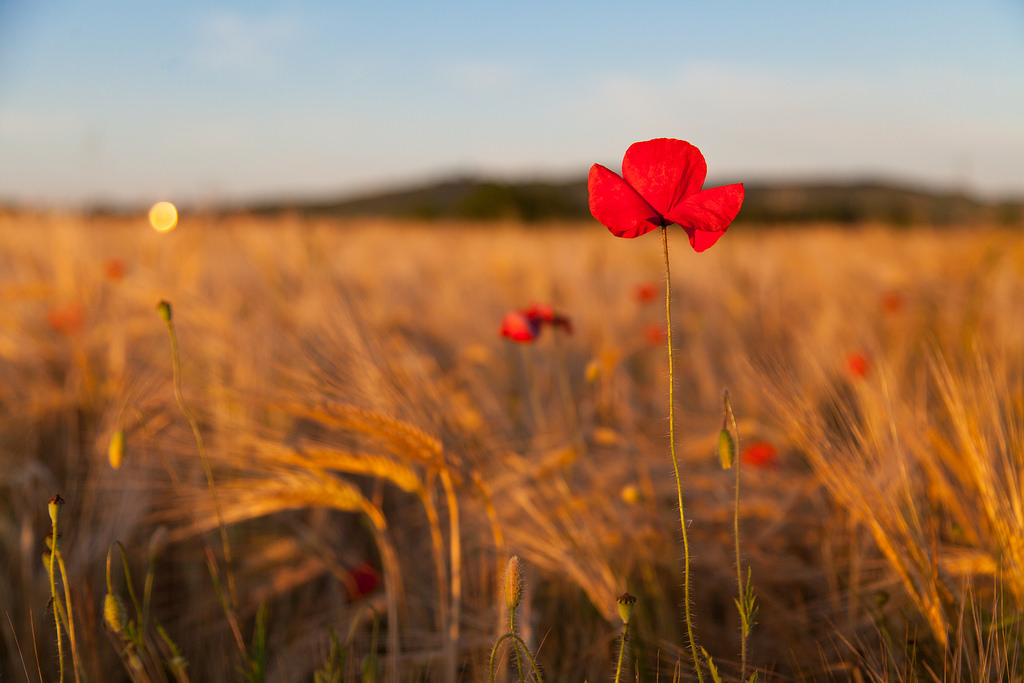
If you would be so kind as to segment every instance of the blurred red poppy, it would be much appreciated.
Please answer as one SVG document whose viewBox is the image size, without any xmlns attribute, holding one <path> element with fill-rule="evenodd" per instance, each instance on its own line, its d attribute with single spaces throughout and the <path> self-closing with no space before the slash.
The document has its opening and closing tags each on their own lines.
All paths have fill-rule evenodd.
<svg viewBox="0 0 1024 683">
<path fill-rule="evenodd" d="M 503 336 L 519 342 L 529 342 L 534 340 L 540 332 L 540 322 L 535 318 L 530 317 L 521 311 L 511 311 L 504 316 L 499 333 Z"/>
<path fill-rule="evenodd" d="M 635 288 L 634 293 L 634 297 L 639 304 L 647 304 L 653 302 L 657 296 L 658 288 L 655 283 L 642 283 Z"/>
<path fill-rule="evenodd" d="M 846 360 L 847 370 L 851 376 L 859 378 L 866 376 L 869 369 L 869 365 L 867 357 L 863 354 L 859 352 L 849 353 Z"/>
<path fill-rule="evenodd" d="M 566 316 L 556 313 L 550 305 L 544 304 L 534 304 L 525 310 L 513 311 L 506 314 L 501 325 L 500 334 L 515 341 L 526 342 L 533 341 L 539 334 L 542 326 L 546 324 L 556 328 L 561 328 L 568 334 L 572 334 L 573 329 L 570 319 Z"/>
<path fill-rule="evenodd" d="M 707 170 L 706 161 L 698 148 L 682 140 L 661 138 L 632 144 L 624 155 L 621 176 L 598 164 L 592 166 L 588 179 L 589 203 L 592 215 L 618 237 L 633 238 L 676 222 L 687 232 L 692 247 L 699 252 L 711 247 L 724 233 L 739 211 L 744 198 L 743 184 L 735 184 L 703 190 Z"/>
<path fill-rule="evenodd" d="M 773 467 L 777 465 L 779 453 L 777 448 L 768 442 L 758 441 L 750 444 L 744 447 L 740 457 L 743 464 L 758 467 Z"/>
<path fill-rule="evenodd" d="M 904 308 L 904 302 L 902 296 L 897 292 L 893 291 L 889 291 L 882 294 L 880 298 L 880 306 L 884 312 L 892 314 L 899 313 Z"/>
<path fill-rule="evenodd" d="M 649 323 L 644 329 L 644 338 L 651 346 L 660 346 L 666 339 L 666 333 L 663 325 L 655 323 Z"/>
<path fill-rule="evenodd" d="M 124 278 L 126 270 L 125 264 L 122 260 L 115 258 L 110 258 L 104 265 L 104 274 L 107 279 L 112 282 L 117 282 Z"/>
<path fill-rule="evenodd" d="M 48 311 L 46 316 L 48 324 L 54 331 L 64 335 L 71 335 L 77 333 L 82 329 L 84 321 L 84 314 L 80 306 L 74 303 L 61 306 L 55 306 Z"/>
<path fill-rule="evenodd" d="M 563 329 L 567 334 L 572 334 L 573 329 L 570 319 L 566 316 L 556 313 L 550 305 L 546 304 L 533 304 L 523 312 L 527 317 L 541 324 L 549 324 L 554 327 Z"/>
<path fill-rule="evenodd" d="M 380 585 L 382 581 L 380 574 L 369 562 L 364 560 L 360 562 L 348 572 L 350 580 L 347 586 L 349 600 L 355 600 L 370 594 L 374 592 Z"/>
</svg>

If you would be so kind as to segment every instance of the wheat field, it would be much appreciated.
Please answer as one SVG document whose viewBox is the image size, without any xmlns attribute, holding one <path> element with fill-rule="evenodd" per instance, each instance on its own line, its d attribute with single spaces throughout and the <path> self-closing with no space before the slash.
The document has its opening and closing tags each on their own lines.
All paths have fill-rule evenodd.
<svg viewBox="0 0 1024 683">
<path fill-rule="evenodd" d="M 46 562 L 47 500 L 61 494 L 60 542 L 75 633 L 74 649 L 64 648 L 65 680 L 373 680 L 486 680 L 491 649 L 507 624 L 500 575 L 512 553 L 521 558 L 526 582 L 517 625 L 547 681 L 611 680 L 621 628 L 615 601 L 624 591 L 638 597 L 627 646 L 629 680 L 690 680 L 682 606 L 680 533 L 668 446 L 663 257 L 659 238 L 619 240 L 595 223 L 538 226 L 187 215 L 175 231 L 158 235 L 140 218 L 42 214 L 0 214 L 0 503 L 0 680 L 56 681 L 59 660 Z M 763 680 L 1021 680 L 1024 518 L 1024 238 L 994 229 L 768 228 L 738 224 L 712 250 L 696 255 L 680 230 L 671 235 L 677 431 L 692 552 L 696 632 L 726 680 L 737 679 L 739 649 L 733 538 L 733 473 L 721 469 L 715 451 L 726 388 L 736 414 L 742 458 L 741 544 L 760 606 L 748 658 Z M 533 344 L 517 344 L 497 334 L 504 314 L 539 302 L 571 318 L 572 334 L 547 328 Z M 130 606 L 129 583 L 146 608 L 144 634 L 132 646 L 103 616 L 108 589 Z M 169 302 L 181 363 L 176 368 L 160 302 Z M 120 467 L 111 467 L 108 444 L 124 437 Z M 117 552 L 108 571 L 108 553 L 116 540 L 125 549 L 126 576 Z"/>
</svg>

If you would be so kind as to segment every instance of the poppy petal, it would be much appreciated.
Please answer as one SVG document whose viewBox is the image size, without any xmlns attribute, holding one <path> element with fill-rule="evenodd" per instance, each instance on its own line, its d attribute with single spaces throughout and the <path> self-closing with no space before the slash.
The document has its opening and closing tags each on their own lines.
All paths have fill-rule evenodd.
<svg viewBox="0 0 1024 683">
<path fill-rule="evenodd" d="M 592 215 L 618 237 L 633 238 L 651 231 L 667 222 L 628 184 L 619 176 L 605 167 L 595 163 L 590 170 L 588 180 L 589 204 Z"/>
<path fill-rule="evenodd" d="M 534 340 L 539 333 L 539 321 L 529 318 L 520 311 L 508 312 L 504 318 L 501 325 L 500 332 L 501 336 L 507 337 L 518 342 L 530 342 Z"/>
<path fill-rule="evenodd" d="M 707 169 L 706 161 L 698 148 L 685 141 L 674 139 L 661 138 L 632 144 L 626 151 L 623 162 L 623 179 L 661 215 L 667 215 L 673 208 L 687 197 L 700 191 L 706 177 Z"/>
<path fill-rule="evenodd" d="M 682 226 L 689 236 L 691 244 L 696 251 L 700 252 L 710 247 L 720 238 L 739 212 L 744 198 L 744 189 L 742 184 L 735 184 L 701 191 L 688 197 L 675 207 L 666 217 Z"/>
</svg>

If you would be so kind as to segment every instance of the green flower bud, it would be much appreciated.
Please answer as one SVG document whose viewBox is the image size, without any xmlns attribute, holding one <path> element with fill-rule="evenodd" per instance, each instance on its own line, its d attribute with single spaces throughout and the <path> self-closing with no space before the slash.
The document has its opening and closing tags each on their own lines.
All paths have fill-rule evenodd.
<svg viewBox="0 0 1024 683">
<path fill-rule="evenodd" d="M 127 613 L 124 603 L 117 594 L 106 593 L 104 603 L 104 619 L 114 633 L 120 634 L 124 628 L 126 623 Z"/>
<path fill-rule="evenodd" d="M 719 434 L 717 448 L 720 461 L 723 469 L 731 469 L 735 458 L 735 443 L 731 434 L 728 429 L 722 429 Z"/>
<path fill-rule="evenodd" d="M 161 300 L 156 307 L 159 315 L 164 322 L 170 323 L 172 319 L 172 313 L 171 304 L 165 300 Z"/>
</svg>

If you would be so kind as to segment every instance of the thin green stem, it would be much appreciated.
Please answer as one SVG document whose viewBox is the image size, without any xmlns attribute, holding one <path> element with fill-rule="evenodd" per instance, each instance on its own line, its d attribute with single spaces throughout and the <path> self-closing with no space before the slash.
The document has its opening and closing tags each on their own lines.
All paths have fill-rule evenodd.
<svg viewBox="0 0 1024 683">
<path fill-rule="evenodd" d="M 738 603 L 741 613 L 741 669 L 740 682 L 744 681 L 747 662 L 747 637 L 749 630 L 748 621 L 747 594 L 745 590 L 742 574 L 739 518 L 740 512 L 740 479 L 741 461 L 739 457 L 739 434 L 738 429 L 727 391 L 725 391 L 726 414 L 731 420 L 731 424 L 734 440 L 734 453 L 738 456 L 734 458 L 735 479 L 734 530 L 738 592 Z"/>
<path fill-rule="evenodd" d="M 564 342 L 559 334 L 555 334 L 555 343 L 558 355 L 559 369 L 558 375 L 559 379 L 559 386 L 571 433 L 576 457 L 584 457 L 586 448 L 580 421 L 578 408 L 573 398 L 569 373 L 567 356 Z"/>
<path fill-rule="evenodd" d="M 203 438 L 196 418 L 185 402 L 182 387 L 182 378 L 180 356 L 174 324 L 169 317 L 166 321 L 169 333 L 171 346 L 175 396 L 179 406 L 186 417 L 192 430 L 211 495 L 222 543 L 226 567 L 229 601 L 232 611 L 237 605 L 237 593 L 232 568 L 232 555 L 215 485 L 213 472 L 206 455 Z"/>
<path fill-rule="evenodd" d="M 702 668 L 698 657 L 691 610 L 690 552 L 684 511 L 683 496 L 675 440 L 674 407 L 674 377 L 671 308 L 671 281 L 667 230 L 667 226 L 662 226 L 662 234 L 666 279 L 666 332 L 668 355 L 669 382 L 668 407 L 670 450 L 676 484 L 684 552 L 684 608 L 690 652 L 699 683 L 703 683 Z"/>
<path fill-rule="evenodd" d="M 56 585 L 56 558 L 58 543 L 58 526 L 55 518 L 52 523 L 52 537 L 48 569 L 57 640 L 59 667 L 59 682 L 63 683 L 64 679 L 64 656 L 63 651 L 62 628 L 60 617 L 60 599 L 57 594 Z"/>
<path fill-rule="evenodd" d="M 518 674 L 518 680 L 522 682 L 524 680 L 524 676 L 522 662 L 517 646 L 513 643 L 513 650 L 516 662 Z M 515 634 L 515 609 L 510 609 L 509 626 L 509 633 Z"/>
<path fill-rule="evenodd" d="M 623 624 L 623 630 L 620 642 L 620 650 L 618 658 L 617 668 L 616 672 L 615 683 L 620 683 L 621 674 L 628 629 L 628 622 Z"/>
<path fill-rule="evenodd" d="M 499 646 L 505 639 L 512 639 L 514 648 L 518 654 L 518 647 L 522 648 L 531 666 L 533 674 L 539 683 L 543 683 L 543 679 L 535 660 L 522 638 L 513 632 L 509 632 L 499 637 L 492 649 L 489 666 L 489 679 L 490 683 L 494 683 L 495 679 L 494 667 L 496 654 Z M 520 681 L 524 680 L 520 673 Z"/>
<path fill-rule="evenodd" d="M 69 581 L 64 560 L 58 549 L 54 553 L 56 556 L 61 575 L 65 598 L 67 617 L 67 630 L 72 652 L 72 658 L 73 670 L 76 682 L 81 680 L 80 675 L 80 664 L 75 633 L 74 616 L 72 606 Z"/>
</svg>

